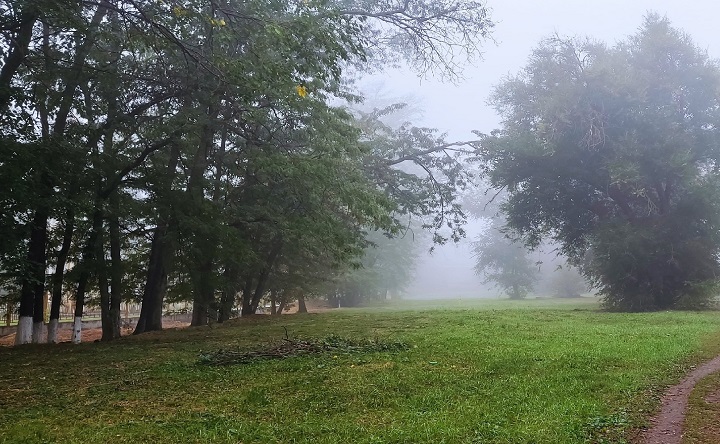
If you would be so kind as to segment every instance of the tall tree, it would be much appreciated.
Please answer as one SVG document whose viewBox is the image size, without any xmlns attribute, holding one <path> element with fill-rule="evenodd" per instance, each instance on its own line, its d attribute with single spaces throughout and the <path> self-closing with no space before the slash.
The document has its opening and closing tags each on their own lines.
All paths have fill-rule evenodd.
<svg viewBox="0 0 720 444">
<path fill-rule="evenodd" d="M 510 198 L 504 206 L 509 224 L 530 246 L 537 246 L 543 237 L 553 238 L 567 255 L 601 291 L 610 309 L 643 310 L 676 307 L 685 302 L 701 303 L 710 296 L 720 270 L 717 257 L 720 252 L 720 204 L 717 199 L 720 183 L 717 167 L 720 154 L 720 69 L 687 35 L 670 26 L 669 20 L 650 14 L 637 34 L 612 49 L 590 40 L 547 39 L 535 50 L 528 66 L 519 75 L 504 82 L 495 92 L 494 103 L 504 117 L 502 129 L 485 138 L 479 150 L 493 186 L 507 189 Z"/>
<path fill-rule="evenodd" d="M 484 276 L 484 283 L 491 283 L 500 288 L 512 299 L 522 299 L 531 291 L 538 278 L 538 270 L 528 255 L 528 251 L 523 244 L 508 237 L 499 227 L 492 225 L 473 242 L 473 251 L 476 259 L 475 272 L 479 275 Z"/>
</svg>

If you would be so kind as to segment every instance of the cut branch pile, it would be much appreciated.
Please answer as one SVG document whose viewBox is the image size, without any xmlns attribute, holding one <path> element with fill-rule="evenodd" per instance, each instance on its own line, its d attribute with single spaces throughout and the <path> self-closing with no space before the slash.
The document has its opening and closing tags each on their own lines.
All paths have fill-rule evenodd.
<svg viewBox="0 0 720 444">
<path fill-rule="evenodd" d="M 291 358 L 297 356 L 314 355 L 326 353 L 343 354 L 380 352 L 397 352 L 407 350 L 411 348 L 409 344 L 399 341 L 383 341 L 379 339 L 370 340 L 366 339 L 357 340 L 331 335 L 324 338 L 303 340 L 292 340 L 285 337 L 281 342 L 266 345 L 256 349 L 248 350 L 231 350 L 221 349 L 215 352 L 199 354 L 199 364 L 217 366 L 243 364 L 247 364 L 259 361 Z"/>
</svg>

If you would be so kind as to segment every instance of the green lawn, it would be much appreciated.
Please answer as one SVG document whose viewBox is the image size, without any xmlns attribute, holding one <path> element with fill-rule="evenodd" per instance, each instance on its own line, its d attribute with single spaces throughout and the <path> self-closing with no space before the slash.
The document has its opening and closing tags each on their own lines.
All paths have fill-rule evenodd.
<svg viewBox="0 0 720 444">
<path fill-rule="evenodd" d="M 343 309 L 321 314 L 247 318 L 222 326 L 129 337 L 112 344 L 30 346 L 19 349 L 0 349 L 0 442 L 159 443 L 549 443 L 619 442 L 630 426 L 639 424 L 655 401 L 659 387 L 678 377 L 687 365 L 719 352 L 720 313 L 666 312 L 646 314 L 616 314 L 597 311 L 595 300 L 573 301 L 530 300 L 516 303 L 471 301 L 417 302 L 361 310 Z M 411 343 L 411 350 L 394 353 L 331 354 L 224 367 L 198 365 L 198 355 L 223 348 L 249 348 L 284 337 L 284 326 L 294 338 L 322 337 L 333 334 L 351 338 L 376 338 Z"/>
</svg>

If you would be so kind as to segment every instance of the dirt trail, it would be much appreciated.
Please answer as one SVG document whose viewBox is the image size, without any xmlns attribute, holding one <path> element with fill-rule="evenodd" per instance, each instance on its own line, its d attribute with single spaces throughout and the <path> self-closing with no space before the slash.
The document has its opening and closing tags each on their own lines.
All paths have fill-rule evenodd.
<svg viewBox="0 0 720 444">
<path fill-rule="evenodd" d="M 678 384 L 670 388 L 662 398 L 662 407 L 660 413 L 651 421 L 653 426 L 644 433 L 639 441 L 640 444 L 680 444 L 683 436 L 682 428 L 690 394 L 697 383 L 705 377 L 720 370 L 720 355 L 712 360 L 698 367 L 690 373 Z"/>
</svg>

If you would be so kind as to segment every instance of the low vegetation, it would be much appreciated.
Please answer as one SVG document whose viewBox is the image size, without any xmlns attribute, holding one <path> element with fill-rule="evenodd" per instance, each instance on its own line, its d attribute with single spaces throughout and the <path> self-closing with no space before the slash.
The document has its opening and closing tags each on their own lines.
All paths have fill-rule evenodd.
<svg viewBox="0 0 720 444">
<path fill-rule="evenodd" d="M 217 443 L 542 443 L 619 442 L 640 425 L 657 402 L 660 388 L 678 378 L 688 365 L 717 353 L 720 318 L 713 312 L 664 312 L 629 314 L 599 312 L 595 299 L 567 301 L 418 302 L 404 306 L 278 317 L 254 316 L 219 326 L 160 332 L 125 338 L 115 343 L 8 348 L 0 350 L 0 442 L 134 443 L 138 442 Z M 208 366 L 198 359 L 221 350 L 252 350 L 287 337 L 292 341 L 332 337 L 347 338 L 346 347 L 373 342 L 410 344 L 410 348 L 302 355 L 280 360 L 259 360 L 242 365 Z"/>
<path fill-rule="evenodd" d="M 693 391 L 689 400 L 687 413 L 683 431 L 684 435 L 684 444 L 699 444 L 720 442 L 720 374 L 716 373 L 705 378 L 698 383 Z"/>
</svg>

